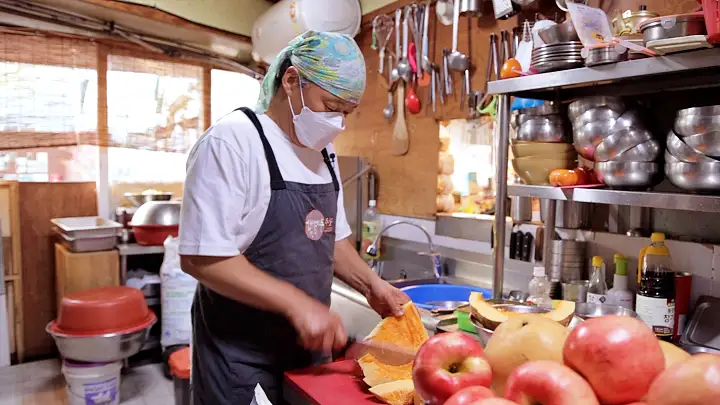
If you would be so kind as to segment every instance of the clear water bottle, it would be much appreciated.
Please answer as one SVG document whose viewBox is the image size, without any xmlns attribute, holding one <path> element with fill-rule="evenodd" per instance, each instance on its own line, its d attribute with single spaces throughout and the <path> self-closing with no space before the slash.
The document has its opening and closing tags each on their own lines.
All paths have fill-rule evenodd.
<svg viewBox="0 0 720 405">
<path fill-rule="evenodd" d="M 363 214 L 361 244 L 362 252 L 361 250 L 362 257 L 366 260 L 376 260 L 380 258 L 381 252 L 381 240 L 379 239 L 377 243 L 377 253 L 375 256 L 371 256 L 367 253 L 367 249 L 375 240 L 382 228 L 382 221 L 376 210 L 376 200 L 369 200 L 369 206 Z"/>
<path fill-rule="evenodd" d="M 541 307 L 552 308 L 552 298 L 550 297 L 551 285 L 545 273 L 545 268 L 542 266 L 536 266 L 533 270 L 533 279 L 530 281 L 529 286 L 530 297 L 528 299 L 529 302 Z"/>
<path fill-rule="evenodd" d="M 608 299 L 607 295 L 608 289 L 605 277 L 605 265 L 602 257 L 598 256 L 594 256 L 592 259 L 592 274 L 590 279 L 587 297 L 587 302 L 597 304 L 608 304 Z"/>
</svg>

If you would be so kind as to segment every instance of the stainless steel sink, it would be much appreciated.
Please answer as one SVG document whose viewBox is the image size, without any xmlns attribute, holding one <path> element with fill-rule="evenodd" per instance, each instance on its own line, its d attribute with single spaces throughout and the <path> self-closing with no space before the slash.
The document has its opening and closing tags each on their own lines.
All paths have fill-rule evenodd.
<svg viewBox="0 0 720 405">
<path fill-rule="evenodd" d="M 397 288 L 402 288 L 410 286 L 421 285 L 445 284 L 454 285 L 465 285 L 484 288 L 491 288 L 491 284 L 485 285 L 479 284 L 475 281 L 468 280 L 454 277 L 444 277 L 441 279 L 433 278 L 411 279 L 389 280 L 387 281 Z"/>
</svg>

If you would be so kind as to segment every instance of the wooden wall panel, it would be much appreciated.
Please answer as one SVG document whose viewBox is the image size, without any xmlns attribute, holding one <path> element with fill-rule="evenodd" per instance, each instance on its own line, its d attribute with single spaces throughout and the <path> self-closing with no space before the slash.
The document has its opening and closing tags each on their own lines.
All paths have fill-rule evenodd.
<svg viewBox="0 0 720 405">
<path fill-rule="evenodd" d="M 55 295 L 55 262 L 50 219 L 59 217 L 92 216 L 98 215 L 96 187 L 95 182 L 69 183 L 19 183 L 19 198 L 22 250 L 22 276 L 24 338 L 26 358 L 46 357 L 55 351 L 53 340 L 44 330 L 47 323 L 55 317 L 56 306 Z"/>
<path fill-rule="evenodd" d="M 407 122 L 409 130 L 410 147 L 408 155 L 399 157 L 393 156 L 390 151 L 393 122 L 384 121 L 382 109 L 387 105 L 386 80 L 377 74 L 378 64 L 377 52 L 371 49 L 371 19 L 379 13 L 391 14 L 396 6 L 403 6 L 411 1 L 403 0 L 364 16 L 362 32 L 356 37 L 366 59 L 368 74 L 367 88 L 357 112 L 348 119 L 347 129 L 334 144 L 341 155 L 357 155 L 366 157 L 376 168 L 379 182 L 378 209 L 381 213 L 426 218 L 435 217 L 436 164 L 439 146 L 439 120 L 465 118 L 467 113 L 459 108 L 458 100 L 452 98 L 447 106 L 441 108 L 435 116 L 428 116 L 424 110 L 418 115 L 409 115 Z M 474 67 L 471 88 L 483 91 L 485 79 L 490 32 L 498 34 L 503 29 L 509 31 L 524 19 L 525 15 L 517 16 L 505 21 L 498 21 L 490 14 L 469 23 L 466 18 L 461 19 L 459 41 L 459 50 L 469 54 Z M 616 11 L 636 9 L 642 4 L 647 5 L 648 9 L 666 15 L 693 11 L 698 5 L 695 0 L 649 0 L 645 1 L 629 0 L 591 0 L 589 4 L 603 8 L 610 16 Z M 430 53 L 438 63 L 442 48 L 451 48 L 452 28 L 435 23 L 435 14 L 433 10 L 430 26 L 431 38 Z M 539 0 L 541 9 L 549 15 L 562 12 L 553 6 L 553 0 Z M 420 90 L 419 96 L 425 106 L 427 100 L 426 91 Z M 460 90 L 460 76 L 455 78 L 456 92 Z M 390 44 L 394 48 L 394 38 Z"/>
</svg>

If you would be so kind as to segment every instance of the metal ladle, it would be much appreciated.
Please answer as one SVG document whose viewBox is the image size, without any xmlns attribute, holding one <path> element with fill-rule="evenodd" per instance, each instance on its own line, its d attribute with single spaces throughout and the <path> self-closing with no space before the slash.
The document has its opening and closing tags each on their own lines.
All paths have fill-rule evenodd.
<svg viewBox="0 0 720 405">
<path fill-rule="evenodd" d="M 407 54 L 408 50 L 408 19 L 411 12 L 411 7 L 406 5 L 403 18 L 403 48 L 398 60 L 396 67 L 399 79 L 408 82 L 410 78 L 411 74 L 411 67 L 408 58 Z"/>
<path fill-rule="evenodd" d="M 398 64 L 390 72 L 390 86 L 392 86 L 400 79 L 400 75 L 398 70 L 398 66 L 400 63 L 402 54 L 401 50 L 400 35 L 400 28 L 402 13 L 402 9 L 397 9 L 395 12 L 395 57 L 398 58 Z"/>
<path fill-rule="evenodd" d="M 385 119 L 388 120 L 392 120 L 392 117 L 393 119 L 395 113 L 395 109 L 393 97 L 393 91 L 391 90 L 389 91 L 388 92 L 388 103 L 384 109 L 383 110 L 383 114 Z"/>
<path fill-rule="evenodd" d="M 460 5 L 460 0 L 454 0 L 453 27 L 453 47 L 451 52 L 448 56 L 448 66 L 451 71 L 463 72 L 469 68 L 469 61 L 467 56 L 461 52 L 458 51 L 458 35 L 459 27 Z"/>
</svg>

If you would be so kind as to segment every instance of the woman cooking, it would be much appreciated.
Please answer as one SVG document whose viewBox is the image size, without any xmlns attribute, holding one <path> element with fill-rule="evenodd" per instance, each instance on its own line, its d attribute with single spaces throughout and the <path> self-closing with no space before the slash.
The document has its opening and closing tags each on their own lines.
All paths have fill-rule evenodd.
<svg viewBox="0 0 720 405">
<path fill-rule="evenodd" d="M 344 129 L 346 119 L 357 107 L 365 88 L 366 70 L 362 53 L 351 37 L 336 33 L 308 32 L 294 39 L 279 55 L 263 80 L 257 114 L 242 107 L 221 119 L 204 134 L 192 150 L 188 159 L 180 231 L 180 249 L 182 269 L 200 281 L 192 308 L 193 330 L 192 384 L 194 405 L 249 405 L 258 383 L 275 405 L 281 404 L 283 372 L 321 362 L 332 350 L 344 347 L 348 339 L 340 318 L 329 309 L 333 275 L 363 294 L 372 308 L 382 316 L 399 315 L 408 296 L 378 277 L 362 260 L 347 238 L 352 234 L 345 216 L 339 170 L 335 164 L 332 142 Z"/>
</svg>

